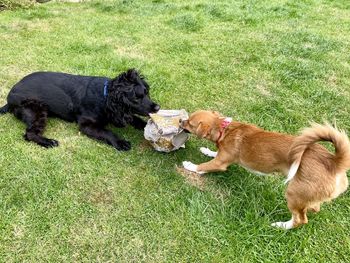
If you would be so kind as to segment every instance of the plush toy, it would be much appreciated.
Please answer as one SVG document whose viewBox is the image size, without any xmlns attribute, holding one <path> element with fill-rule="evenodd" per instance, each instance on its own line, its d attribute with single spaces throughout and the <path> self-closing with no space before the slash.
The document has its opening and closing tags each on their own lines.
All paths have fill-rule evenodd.
<svg viewBox="0 0 350 263">
<path fill-rule="evenodd" d="M 180 120 L 188 119 L 188 113 L 184 110 L 161 110 L 154 114 L 150 114 L 150 117 L 144 130 L 144 136 L 146 140 L 148 140 L 155 149 L 155 150 L 163 152 L 168 152 L 176 150 L 184 146 L 185 143 L 189 136 L 183 130 L 180 126 Z"/>
</svg>

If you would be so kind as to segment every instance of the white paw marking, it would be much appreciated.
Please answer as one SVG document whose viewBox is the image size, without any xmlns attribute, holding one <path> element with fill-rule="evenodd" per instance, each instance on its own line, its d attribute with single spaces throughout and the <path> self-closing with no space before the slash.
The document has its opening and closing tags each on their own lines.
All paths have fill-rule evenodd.
<svg viewBox="0 0 350 263">
<path fill-rule="evenodd" d="M 271 226 L 281 228 L 288 230 L 288 229 L 292 229 L 293 227 L 293 217 L 291 220 L 284 222 L 276 222 L 271 224 Z"/>
<path fill-rule="evenodd" d="M 203 174 L 204 172 L 197 171 L 197 165 L 196 165 L 189 161 L 183 161 L 183 166 L 185 169 L 190 171 L 193 172 L 200 174 Z"/>
<path fill-rule="evenodd" d="M 201 147 L 200 150 L 203 154 L 210 157 L 214 157 L 214 159 L 217 155 L 217 152 L 212 151 L 208 148 L 204 147 Z"/>
</svg>

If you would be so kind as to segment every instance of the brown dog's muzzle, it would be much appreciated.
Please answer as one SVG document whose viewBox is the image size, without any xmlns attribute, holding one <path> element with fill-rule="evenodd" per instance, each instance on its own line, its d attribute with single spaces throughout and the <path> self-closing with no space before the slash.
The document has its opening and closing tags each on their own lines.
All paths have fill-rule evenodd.
<svg viewBox="0 0 350 263">
<path fill-rule="evenodd" d="M 190 131 L 186 129 L 187 123 L 188 125 L 188 120 L 184 120 L 180 119 L 179 121 L 180 125 L 180 129 L 181 127 L 186 133 L 190 133 Z"/>
<path fill-rule="evenodd" d="M 186 120 L 180 119 L 179 120 L 179 124 L 182 129 Z"/>
</svg>

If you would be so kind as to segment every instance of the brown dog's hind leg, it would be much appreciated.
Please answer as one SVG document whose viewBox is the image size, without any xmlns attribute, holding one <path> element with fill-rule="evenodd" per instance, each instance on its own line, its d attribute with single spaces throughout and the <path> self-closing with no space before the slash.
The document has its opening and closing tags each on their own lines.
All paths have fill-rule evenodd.
<svg viewBox="0 0 350 263">
<path fill-rule="evenodd" d="M 286 196 L 288 207 L 291 213 L 292 213 L 292 217 L 289 221 L 283 222 L 277 222 L 272 224 L 272 226 L 278 227 L 286 229 L 291 229 L 299 226 L 303 224 L 307 224 L 308 223 L 308 219 L 306 214 L 308 209 L 308 205 L 298 195 L 297 192 L 291 190 L 292 185 L 290 184 L 287 189 Z"/>
<path fill-rule="evenodd" d="M 307 224 L 308 223 L 308 219 L 306 213 L 306 209 L 302 209 L 304 210 L 298 210 L 292 211 L 292 217 L 289 221 L 283 222 L 276 222 L 272 224 L 271 225 L 275 227 L 283 228 L 287 230 L 297 227 L 303 224 Z"/>
<path fill-rule="evenodd" d="M 320 203 L 316 203 L 308 207 L 308 211 L 309 210 L 314 213 L 318 213 L 320 210 Z"/>
<path fill-rule="evenodd" d="M 307 208 L 303 208 L 305 209 L 301 209 L 293 211 L 293 219 L 295 216 L 293 227 L 297 227 L 303 224 L 307 224 L 308 223 L 307 212 Z"/>
<path fill-rule="evenodd" d="M 35 100 L 24 100 L 20 106 L 13 109 L 14 115 L 19 119 L 26 123 L 27 127 L 24 136 L 25 140 L 34 142 L 46 148 L 55 147 L 59 145 L 58 141 L 51 139 L 46 138 L 42 136 L 47 122 L 48 110 L 47 106 L 39 101 Z"/>
</svg>

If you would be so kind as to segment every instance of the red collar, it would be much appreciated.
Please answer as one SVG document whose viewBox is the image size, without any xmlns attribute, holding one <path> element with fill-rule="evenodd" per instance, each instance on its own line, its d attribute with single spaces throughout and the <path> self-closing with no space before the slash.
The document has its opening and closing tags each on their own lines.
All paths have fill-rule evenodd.
<svg viewBox="0 0 350 263">
<path fill-rule="evenodd" d="M 217 147 L 220 139 L 221 139 L 225 129 L 231 124 L 232 120 L 232 118 L 225 117 L 227 118 L 223 119 L 223 120 L 220 125 L 219 136 L 216 142 Z"/>
</svg>

